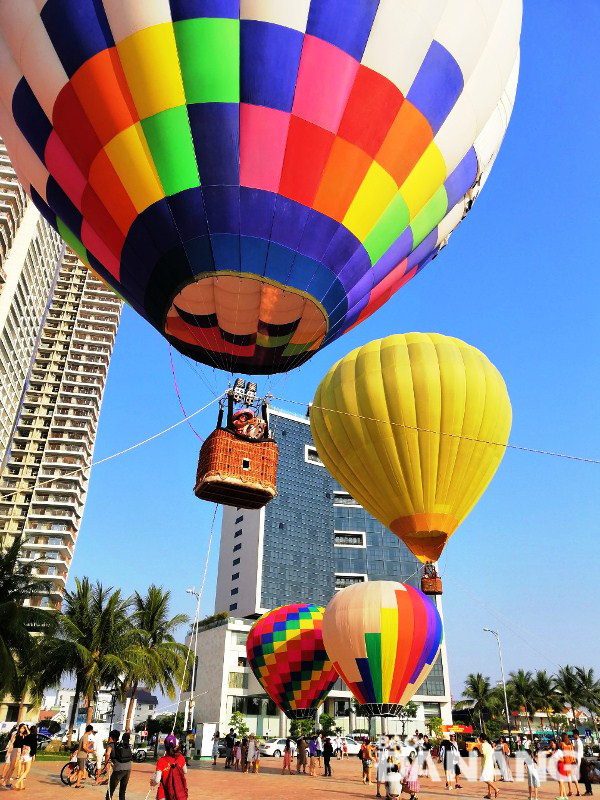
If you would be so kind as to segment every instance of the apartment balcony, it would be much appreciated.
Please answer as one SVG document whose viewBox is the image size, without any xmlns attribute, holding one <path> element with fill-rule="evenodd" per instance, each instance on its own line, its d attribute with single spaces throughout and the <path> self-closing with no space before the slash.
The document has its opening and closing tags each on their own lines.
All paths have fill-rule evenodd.
<svg viewBox="0 0 600 800">
<path fill-rule="evenodd" d="M 32 538 L 39 537 L 40 534 L 46 534 L 70 541 L 73 545 L 76 540 L 75 529 L 59 523 L 41 523 L 29 522 L 24 529 L 23 533 L 26 538 Z"/>
<path fill-rule="evenodd" d="M 33 567 L 31 573 L 33 577 L 38 577 L 44 580 L 52 581 L 52 589 L 55 593 L 58 590 L 62 591 L 66 585 L 66 582 L 68 575 L 67 569 L 63 569 L 54 573 L 46 572 L 47 568 L 39 568 Z"/>
<path fill-rule="evenodd" d="M 48 567 L 56 567 L 59 575 L 68 570 L 71 560 L 70 553 L 67 558 L 63 556 L 49 558 L 44 556 L 44 553 L 41 551 L 31 555 L 18 555 L 18 561 L 26 565 L 33 564 L 39 565 L 38 568 L 42 570 Z M 34 572 L 37 567 L 33 567 L 32 574 L 38 574 Z M 28 544 L 27 549 L 28 554 L 30 549 Z M 56 552 L 51 549 L 50 552 Z"/>
<path fill-rule="evenodd" d="M 23 536 L 23 550 L 29 552 L 38 552 L 42 557 L 45 553 L 58 551 L 67 561 L 73 556 L 73 548 L 67 537 L 42 537 L 38 535 L 34 537 Z"/>
<path fill-rule="evenodd" d="M 68 512 L 65 510 L 57 509 L 53 503 L 47 505 L 36 502 L 36 506 L 43 506 L 39 508 L 30 509 L 28 519 L 33 521 L 52 520 L 58 522 L 63 521 L 69 523 L 75 528 L 79 525 L 79 520 L 74 512 Z"/>
</svg>

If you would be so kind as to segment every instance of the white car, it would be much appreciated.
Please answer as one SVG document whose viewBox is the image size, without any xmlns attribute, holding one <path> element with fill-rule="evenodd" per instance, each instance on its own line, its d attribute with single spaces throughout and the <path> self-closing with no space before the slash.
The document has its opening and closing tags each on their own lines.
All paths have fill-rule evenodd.
<svg viewBox="0 0 600 800">
<path fill-rule="evenodd" d="M 362 741 L 354 738 L 350 736 L 342 736 L 341 739 L 342 748 L 345 741 L 347 747 L 347 751 L 349 756 L 357 756 L 360 751 L 361 747 Z M 334 754 L 337 755 L 337 751 L 341 748 L 336 747 L 336 737 L 330 737 L 332 745 L 334 746 Z"/>
<path fill-rule="evenodd" d="M 276 739 L 269 739 L 260 744 L 259 751 L 262 756 L 271 756 L 278 757 L 283 756 L 286 743 L 286 738 L 278 738 Z M 294 754 L 297 746 L 295 741 L 292 738 L 291 745 L 292 754 Z"/>
</svg>

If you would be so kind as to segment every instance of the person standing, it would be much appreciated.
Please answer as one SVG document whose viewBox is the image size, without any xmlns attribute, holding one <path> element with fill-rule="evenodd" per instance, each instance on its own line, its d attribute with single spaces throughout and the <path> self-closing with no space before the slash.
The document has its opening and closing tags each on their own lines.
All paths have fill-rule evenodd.
<svg viewBox="0 0 600 800">
<path fill-rule="evenodd" d="M 566 782 L 568 786 L 568 794 L 570 797 L 573 793 L 573 786 L 575 786 L 576 792 L 576 796 L 580 796 L 579 786 L 577 780 L 574 781 L 572 773 L 573 767 L 577 763 L 575 753 L 574 747 L 567 733 L 562 733 L 562 739 L 561 748 L 563 752 L 564 774 L 566 778 Z"/>
<path fill-rule="evenodd" d="M 538 791 L 540 787 L 540 780 L 537 765 L 537 751 L 533 750 L 532 752 L 525 755 L 525 763 L 527 770 L 529 796 L 530 800 L 538 800 Z"/>
<path fill-rule="evenodd" d="M 24 725 L 19 725 L 12 729 L 6 751 L 5 761 L 0 779 L 0 787 L 4 787 L 5 783 L 11 776 L 16 767 L 18 768 L 18 760 L 20 757 L 20 751 L 15 750 L 15 743 L 16 739 Z"/>
<path fill-rule="evenodd" d="M 307 754 L 307 747 L 306 742 L 303 736 L 300 736 L 297 741 L 297 750 L 296 755 L 297 763 L 296 774 L 301 774 L 301 768 L 303 773 L 306 774 Z"/>
<path fill-rule="evenodd" d="M 247 737 L 242 737 L 241 746 L 241 772 L 246 773 L 248 769 L 248 752 L 249 746 Z"/>
<path fill-rule="evenodd" d="M 233 759 L 233 749 L 235 742 L 234 728 L 230 728 L 229 732 L 225 738 L 226 756 L 225 765 L 225 769 L 230 769 L 232 765 Z"/>
<path fill-rule="evenodd" d="M 316 765 L 317 743 L 317 736 L 313 735 L 310 739 L 308 744 L 309 766 L 309 775 L 314 777 L 316 773 Z"/>
<path fill-rule="evenodd" d="M 481 775 L 481 780 L 486 783 L 489 792 L 484 796 L 489 800 L 494 792 L 494 799 L 498 794 L 498 790 L 494 783 L 494 751 L 489 741 L 488 737 L 484 734 L 480 734 L 479 738 L 480 748 L 483 760 Z"/>
<path fill-rule="evenodd" d="M 250 734 L 248 742 L 248 758 L 249 772 L 256 773 L 257 767 L 258 750 L 259 750 L 258 742 L 254 734 Z"/>
<path fill-rule="evenodd" d="M 110 736 L 112 740 L 110 747 L 110 757 L 107 751 L 106 757 L 111 759 L 111 773 L 108 790 L 106 796 L 106 800 L 115 800 L 118 787 L 118 796 L 119 800 L 125 800 L 127 787 L 130 778 L 133 756 L 130 744 L 130 733 L 124 732 L 119 742 L 119 732 L 113 729 Z"/>
<path fill-rule="evenodd" d="M 89 755 L 94 749 L 94 731 L 93 726 L 90 724 L 86 726 L 85 732 L 79 743 L 77 755 L 77 776 L 75 788 L 80 788 L 81 779 L 84 777 L 86 770 L 86 763 Z"/>
<path fill-rule="evenodd" d="M 578 797 L 580 793 L 578 784 L 582 774 L 582 763 L 584 752 L 584 744 L 580 737 L 578 730 L 573 730 L 573 742 L 572 742 L 576 764 L 575 776 L 574 777 L 575 786 L 577 790 Z M 591 785 L 588 791 L 588 787 L 586 784 L 586 794 L 591 791 Z"/>
<path fill-rule="evenodd" d="M 381 736 L 377 746 L 377 766 L 376 781 L 377 783 L 376 796 L 381 798 L 380 789 L 383 785 L 384 790 L 387 779 L 389 766 L 388 761 L 390 754 L 390 742 L 388 736 Z"/>
<path fill-rule="evenodd" d="M 431 744 L 427 735 L 423 735 L 423 739 L 421 755 L 421 767 L 422 773 L 424 777 L 429 777 L 428 766 L 429 768 L 429 755 L 431 748 Z"/>
<path fill-rule="evenodd" d="M 32 726 L 28 733 L 24 738 L 20 759 L 21 762 L 19 774 L 14 784 L 14 790 L 20 790 L 26 789 L 24 783 L 28 775 L 37 752 L 37 726 Z"/>
<path fill-rule="evenodd" d="M 419 769 L 418 759 L 409 757 L 405 776 L 403 789 L 410 794 L 410 800 L 417 800 L 417 795 L 420 790 L 419 775 L 420 767 Z"/>
<path fill-rule="evenodd" d="M 95 784 L 97 785 L 103 772 L 103 766 L 105 751 L 103 736 L 100 732 L 95 732 L 93 736 L 94 742 L 94 749 L 96 760 L 96 775 Z"/>
<path fill-rule="evenodd" d="M 363 767 L 362 776 L 362 780 L 363 784 L 371 784 L 371 773 L 373 762 L 376 757 L 376 751 L 369 738 L 366 736 L 361 747 L 360 755 Z"/>
<path fill-rule="evenodd" d="M 331 758 L 333 754 L 333 747 L 331 741 L 329 737 L 327 737 L 324 744 L 323 751 L 324 772 L 324 776 L 332 776 L 332 773 L 330 764 Z"/>
<path fill-rule="evenodd" d="M 187 771 L 186 761 L 180 750 L 175 736 L 171 734 L 165 738 L 165 755 L 156 763 L 156 770 L 150 781 L 150 787 L 158 786 L 157 800 L 175 800 L 175 798 L 186 797 L 188 793 L 186 777 Z"/>
<path fill-rule="evenodd" d="M 217 766 L 217 759 L 219 755 L 219 744 L 220 734 L 218 730 L 213 734 L 212 741 L 212 753 L 211 753 L 213 760 L 213 766 Z"/>
<path fill-rule="evenodd" d="M 458 760 L 459 752 L 454 733 L 450 735 L 449 739 L 443 740 L 440 749 L 439 759 L 444 768 L 446 777 L 446 790 L 452 791 L 456 783 L 456 768 L 458 765 Z M 459 789 L 460 787 L 457 783 Z"/>
<path fill-rule="evenodd" d="M 96 778 L 96 784 L 99 784 L 103 780 L 107 783 L 109 782 L 113 764 L 111 760 L 112 754 L 112 747 L 118 740 L 120 736 L 120 732 L 117 730 L 112 730 L 109 734 L 107 745 L 104 755 L 104 762 L 101 770 L 98 771 Z"/>
<path fill-rule="evenodd" d="M 317 762 L 320 769 L 321 766 L 321 761 L 323 750 L 323 734 L 322 732 L 317 735 L 316 740 L 316 754 Z"/>
<path fill-rule="evenodd" d="M 282 772 L 280 773 L 284 775 L 286 768 L 291 776 L 291 769 L 292 751 L 291 738 L 287 737 L 285 745 L 284 750 Z"/>
</svg>

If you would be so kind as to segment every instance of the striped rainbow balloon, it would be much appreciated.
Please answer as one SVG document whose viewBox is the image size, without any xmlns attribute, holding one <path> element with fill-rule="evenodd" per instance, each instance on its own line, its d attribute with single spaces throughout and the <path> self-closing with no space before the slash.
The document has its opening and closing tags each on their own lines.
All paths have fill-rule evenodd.
<svg viewBox="0 0 600 800">
<path fill-rule="evenodd" d="M 412 586 L 388 581 L 370 581 L 352 585 L 338 592 L 327 606 L 323 618 L 323 639 L 328 655 L 340 676 L 369 715 L 397 716 L 402 706 L 408 702 L 426 678 L 437 658 L 443 638 L 442 620 L 433 601 Z"/>
<path fill-rule="evenodd" d="M 522 0 L 0 0 L 0 129 L 19 178 L 39 209 L 77 253 L 180 351 L 208 365 L 248 373 L 274 373 L 291 369 L 374 312 L 437 255 L 480 191 L 499 149 L 512 110 L 517 84 Z"/>
</svg>

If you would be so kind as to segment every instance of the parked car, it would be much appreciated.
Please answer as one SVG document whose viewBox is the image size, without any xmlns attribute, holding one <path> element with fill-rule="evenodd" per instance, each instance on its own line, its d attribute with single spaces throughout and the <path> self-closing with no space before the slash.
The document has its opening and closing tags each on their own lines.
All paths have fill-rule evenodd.
<svg viewBox="0 0 600 800">
<path fill-rule="evenodd" d="M 351 736 L 341 736 L 342 742 L 342 747 L 344 741 L 346 742 L 348 755 L 351 756 L 356 756 L 360 751 L 362 742 L 358 740 Z M 335 756 L 341 750 L 338 747 L 334 752 Z"/>
<path fill-rule="evenodd" d="M 276 739 L 269 739 L 260 744 L 259 751 L 261 755 L 279 757 L 283 755 L 286 742 L 286 738 L 278 738 Z M 297 746 L 295 741 L 291 739 L 291 744 L 292 754 L 294 754 Z"/>
</svg>

